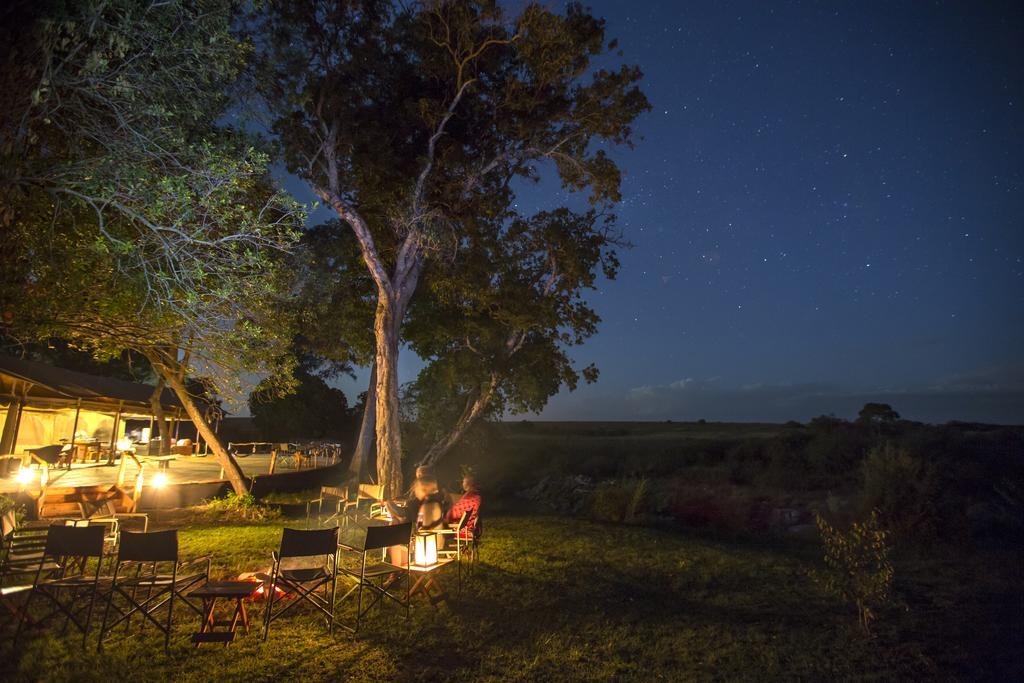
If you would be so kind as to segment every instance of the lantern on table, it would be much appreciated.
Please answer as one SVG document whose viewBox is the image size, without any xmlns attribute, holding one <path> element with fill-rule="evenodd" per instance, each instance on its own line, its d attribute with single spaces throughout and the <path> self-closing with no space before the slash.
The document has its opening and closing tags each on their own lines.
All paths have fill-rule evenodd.
<svg viewBox="0 0 1024 683">
<path fill-rule="evenodd" d="M 433 532 L 419 532 L 415 537 L 414 564 L 421 567 L 431 566 L 437 563 L 437 534 Z"/>
</svg>

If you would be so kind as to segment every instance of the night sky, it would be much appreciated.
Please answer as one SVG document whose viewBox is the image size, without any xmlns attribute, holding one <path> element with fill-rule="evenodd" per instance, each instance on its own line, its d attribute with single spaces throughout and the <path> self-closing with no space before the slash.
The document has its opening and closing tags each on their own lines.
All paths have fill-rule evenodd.
<svg viewBox="0 0 1024 683">
<path fill-rule="evenodd" d="M 625 173 L 620 221 L 634 248 L 623 254 L 620 277 L 590 296 L 603 320 L 598 335 L 573 352 L 580 364 L 598 363 L 600 382 L 553 398 L 543 419 L 803 420 L 825 412 L 851 418 L 866 400 L 886 401 L 910 419 L 1024 422 L 1024 138 L 1024 3 L 907 3 L 590 2 L 623 49 L 625 60 L 640 64 L 653 110 L 636 124 L 643 139 L 634 150 L 614 153 Z M 544 208 L 566 201 L 553 182 L 521 190 L 520 209 Z M 401 365 L 410 380 L 420 364 L 407 351 Z M 352 396 L 366 387 L 362 378 L 343 387 Z"/>
</svg>

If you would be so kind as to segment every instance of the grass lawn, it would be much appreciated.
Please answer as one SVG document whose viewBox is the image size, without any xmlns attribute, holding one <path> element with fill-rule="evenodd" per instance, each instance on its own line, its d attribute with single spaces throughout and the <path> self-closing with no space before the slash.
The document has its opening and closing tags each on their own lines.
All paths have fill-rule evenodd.
<svg viewBox="0 0 1024 683">
<path fill-rule="evenodd" d="M 960 676 L 997 678 L 1013 669 L 1014 651 L 979 664 L 971 642 L 970 604 L 960 604 L 956 577 L 918 567 L 922 578 L 904 588 L 915 604 L 882 622 L 871 639 L 857 632 L 855 614 L 822 594 L 807 574 L 813 565 L 814 550 L 718 541 L 643 528 L 610 526 L 564 518 L 489 516 L 482 563 L 460 597 L 436 611 L 425 601 L 415 602 L 409 622 L 393 607 L 371 615 L 357 637 L 342 631 L 331 637 L 308 611 L 276 621 L 267 644 L 254 632 L 229 647 L 209 646 L 194 650 L 187 640 L 198 619 L 183 610 L 169 655 L 154 632 L 111 643 L 104 655 L 95 654 L 95 637 L 86 652 L 79 652 L 81 638 L 42 634 L 24 645 L 19 662 L 6 643 L 0 655 L 0 678 L 7 680 L 335 680 L 458 679 L 499 680 L 624 679 L 703 680 L 956 678 Z M 266 567 L 285 522 L 231 526 L 186 526 L 181 533 L 182 557 L 213 553 L 215 574 L 223 578 Z M 951 649 L 943 644 L 951 634 L 939 621 L 955 613 L 953 635 L 962 639 Z M 1005 585 L 992 578 L 991 599 L 1005 601 Z M 1011 617 L 1020 601 L 1003 605 Z M 454 589 L 454 573 L 449 573 L 446 584 Z M 984 628 L 973 637 L 985 639 Z"/>
</svg>

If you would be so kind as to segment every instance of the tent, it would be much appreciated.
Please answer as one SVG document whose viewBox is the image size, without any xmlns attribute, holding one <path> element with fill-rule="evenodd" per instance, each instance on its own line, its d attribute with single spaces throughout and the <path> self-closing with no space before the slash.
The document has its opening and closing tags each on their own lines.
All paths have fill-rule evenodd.
<svg viewBox="0 0 1024 683">
<path fill-rule="evenodd" d="M 0 439 L 0 454 L 22 453 L 29 449 L 57 443 L 85 441 L 113 446 L 124 436 L 126 419 L 148 419 L 152 423 L 153 411 L 150 401 L 155 388 L 151 385 L 92 375 L 0 354 L 0 417 L 3 421 L 3 430 Z M 179 422 L 183 412 L 181 404 L 171 390 L 165 389 L 160 397 L 160 404 L 166 416 Z"/>
</svg>

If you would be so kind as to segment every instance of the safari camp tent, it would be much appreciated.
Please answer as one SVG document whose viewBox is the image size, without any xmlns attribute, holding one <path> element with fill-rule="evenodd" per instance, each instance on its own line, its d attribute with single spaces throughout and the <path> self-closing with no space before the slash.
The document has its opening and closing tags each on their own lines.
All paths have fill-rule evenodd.
<svg viewBox="0 0 1024 683">
<path fill-rule="evenodd" d="M 0 454 L 21 454 L 28 450 L 61 443 L 70 445 L 91 444 L 104 449 L 114 449 L 118 441 L 124 438 L 128 420 L 142 420 L 141 442 L 144 447 L 152 437 L 157 437 L 151 400 L 155 387 L 145 384 L 92 375 L 0 354 L 0 421 L 3 425 L 0 441 Z M 159 400 L 166 419 L 172 421 L 172 434 L 176 433 L 184 411 L 176 396 L 169 390 L 164 390 Z"/>
</svg>

